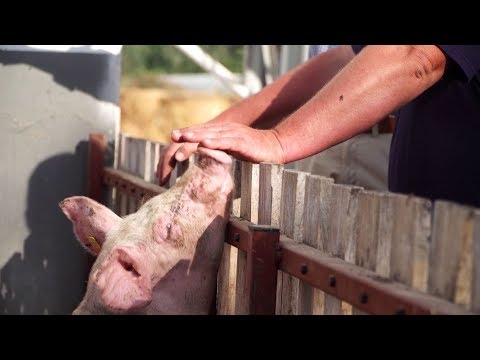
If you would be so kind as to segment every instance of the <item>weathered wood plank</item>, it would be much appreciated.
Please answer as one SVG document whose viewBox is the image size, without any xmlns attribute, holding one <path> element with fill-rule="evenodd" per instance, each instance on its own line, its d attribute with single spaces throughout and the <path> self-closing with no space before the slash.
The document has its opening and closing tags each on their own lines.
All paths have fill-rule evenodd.
<svg viewBox="0 0 480 360">
<path fill-rule="evenodd" d="M 281 194 L 283 170 L 284 166 L 280 164 L 275 164 L 261 163 L 259 166 L 259 181 L 258 224 L 270 225 L 278 227 L 280 222 L 280 208 Z"/>
<path fill-rule="evenodd" d="M 309 174 L 306 179 L 305 190 L 305 202 L 303 218 L 304 218 L 304 229 L 302 242 L 312 247 L 323 251 L 329 237 L 329 230 L 331 199 L 331 191 L 333 183 L 333 179 Z M 299 314 L 303 315 L 316 314 L 324 314 L 325 294 L 321 291 L 314 288 L 300 280 L 299 287 Z"/>
<path fill-rule="evenodd" d="M 150 182 L 150 181 L 155 171 L 153 166 L 152 165 L 152 156 L 154 155 L 152 152 L 152 142 L 147 140 L 145 140 L 143 159 L 144 159 L 143 174 L 143 179 Z"/>
<path fill-rule="evenodd" d="M 235 306 L 237 286 L 237 269 L 238 249 L 228 244 L 225 244 L 222 256 L 222 266 L 219 271 L 218 278 L 219 289 L 218 291 L 223 293 L 218 298 L 218 313 L 221 314 L 235 315 Z M 232 211 L 232 216 L 240 217 L 241 187 L 241 166 L 242 162 L 236 159 L 233 159 L 232 173 L 234 180 L 233 200 Z"/>
<path fill-rule="evenodd" d="M 307 173 L 293 170 L 284 170 L 283 175 L 280 214 L 280 228 L 282 233 L 296 241 L 300 242 L 303 237 L 303 228 L 304 224 L 303 217 L 305 193 L 305 184 Z M 280 299 L 277 298 L 277 312 L 283 315 L 293 315 L 298 314 L 298 299 L 299 279 L 295 278 L 288 274 L 282 273 L 282 278 L 281 283 L 276 286 L 281 288 L 281 294 L 277 289 L 277 293 L 281 295 Z"/>
<path fill-rule="evenodd" d="M 123 171 L 127 171 L 127 164 L 128 160 L 127 155 L 127 136 L 123 134 L 120 134 L 119 146 L 119 150 L 118 169 Z M 127 205 L 128 207 L 128 194 L 127 194 L 119 188 L 116 195 L 116 207 L 115 211 L 119 216 L 123 216 L 127 215 L 128 210 Z"/>
<path fill-rule="evenodd" d="M 258 179 L 259 173 L 258 168 L 258 164 L 254 164 L 247 162 L 242 162 L 241 167 L 241 191 L 240 216 L 244 219 L 252 222 L 253 223 L 257 223 L 258 219 Z M 247 263 L 247 254 L 239 250 L 237 260 L 237 274 L 236 285 L 237 283 L 235 306 L 235 313 L 239 315 L 249 314 L 248 303 L 245 290 L 246 282 L 245 274 Z"/>
<path fill-rule="evenodd" d="M 472 295 L 472 266 L 474 215 L 474 209 L 470 207 L 460 205 L 446 201 L 435 201 L 434 208 L 429 265 L 428 291 L 432 294 L 464 306 L 469 308 Z"/>
<path fill-rule="evenodd" d="M 140 170 L 139 172 L 140 160 L 140 139 L 128 137 L 127 140 L 127 169 L 129 173 L 135 176 L 139 176 Z M 135 197 L 128 193 L 128 214 L 136 212 L 137 208 L 137 201 Z"/>
<path fill-rule="evenodd" d="M 150 165 L 151 171 L 149 181 L 155 184 L 159 183 L 157 176 L 157 170 L 158 164 L 160 160 L 160 143 L 156 142 L 150 142 Z"/>
<path fill-rule="evenodd" d="M 258 216 L 258 224 L 271 225 L 276 227 L 280 227 L 280 210 L 283 174 L 284 166 L 280 164 L 275 164 L 261 163 L 259 166 L 259 193 Z M 281 295 L 281 290 L 282 272 L 277 270 L 277 275 L 276 314 L 281 310 L 279 310 Z"/>
<path fill-rule="evenodd" d="M 233 170 L 232 168 L 234 183 L 235 187 L 234 188 L 233 198 L 232 213 L 233 216 L 240 217 L 241 190 L 242 164 L 243 163 L 239 160 L 235 159 L 233 161 Z"/>
<path fill-rule="evenodd" d="M 232 272 L 232 270 L 236 270 L 237 253 L 231 250 L 235 249 L 235 248 L 228 244 L 224 244 L 224 248 L 218 273 L 217 288 L 217 314 L 222 315 L 230 315 L 234 314 L 235 308 L 234 309 L 235 294 L 236 272 Z M 234 260 L 234 264 L 232 264 L 232 260 Z"/>
<path fill-rule="evenodd" d="M 329 222 L 329 232 L 327 249 L 330 254 L 351 263 L 355 263 L 356 240 L 355 233 L 355 225 L 357 214 L 359 192 L 363 190 L 361 187 L 333 184 L 331 187 L 331 204 Z M 333 298 L 332 296 L 328 296 L 328 304 L 325 309 L 327 314 L 334 314 L 339 312 L 342 314 L 351 314 L 351 305 Z"/>
<path fill-rule="evenodd" d="M 389 276 L 392 280 L 400 282 L 413 287 L 419 290 L 426 291 L 429 241 L 431 230 L 431 211 L 432 205 L 429 200 L 410 196 L 395 194 L 388 194 L 392 201 L 392 212 L 391 217 L 393 221 L 393 228 L 391 236 L 390 268 Z"/>
<path fill-rule="evenodd" d="M 378 240 L 379 220 L 379 215 L 380 201 L 382 197 L 382 193 L 371 191 L 361 191 L 358 195 L 357 215 L 355 229 L 355 233 L 357 241 L 356 245 L 355 260 L 356 264 L 369 270 L 376 271 L 377 263 Z M 358 315 L 365 314 L 365 313 L 353 307 L 352 314 Z"/>
</svg>

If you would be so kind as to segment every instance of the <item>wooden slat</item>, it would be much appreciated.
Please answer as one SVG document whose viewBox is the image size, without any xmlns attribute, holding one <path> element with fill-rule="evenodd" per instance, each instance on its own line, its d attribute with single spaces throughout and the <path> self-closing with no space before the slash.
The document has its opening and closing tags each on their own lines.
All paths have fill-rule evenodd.
<svg viewBox="0 0 480 360">
<path fill-rule="evenodd" d="M 355 224 L 357 215 L 358 201 L 358 194 L 362 189 L 361 187 L 333 184 L 331 190 L 331 204 L 329 221 L 328 252 L 332 255 L 351 263 L 355 263 L 356 240 L 355 233 Z M 325 310 L 327 314 L 332 314 L 340 312 L 343 314 L 351 314 L 352 310 L 350 304 L 345 303 L 333 298 L 332 296 L 328 296 L 327 305 Z"/>
<path fill-rule="evenodd" d="M 217 310 L 219 314 L 224 314 L 231 315 L 235 314 L 235 310 L 237 275 L 237 269 L 238 249 L 235 247 L 225 243 L 221 263 L 218 275 L 218 295 Z M 241 187 L 241 160 L 233 159 L 232 173 L 234 180 L 233 200 L 232 209 L 232 215 L 236 217 L 240 217 Z"/>
<path fill-rule="evenodd" d="M 259 167 L 259 202 L 258 223 L 278 227 L 280 226 L 280 216 L 282 184 L 284 166 L 279 164 L 275 164 L 261 163 Z M 283 276 L 281 271 L 277 271 L 277 291 L 276 314 L 280 311 L 279 307 L 281 303 L 279 299 L 281 299 L 281 285 Z"/>
<path fill-rule="evenodd" d="M 150 175 L 146 173 L 147 169 L 149 172 L 150 162 L 146 157 L 149 152 L 149 148 L 147 151 L 147 141 L 144 139 L 136 139 L 137 157 L 138 162 L 135 167 L 135 175 L 147 181 L 148 176 Z M 135 212 L 142 206 L 146 199 L 136 199 L 136 207 Z"/>
<path fill-rule="evenodd" d="M 284 166 L 279 164 L 275 164 L 261 163 L 259 166 L 259 186 L 258 209 L 258 224 L 269 225 L 279 227 L 280 221 L 280 207 L 283 171 Z"/>
<path fill-rule="evenodd" d="M 241 183 L 242 171 L 242 163 L 240 160 L 234 159 L 233 162 L 233 170 L 232 168 L 234 182 L 235 188 L 234 186 L 233 200 L 232 211 L 232 215 L 237 216 L 235 217 L 240 217 L 241 190 L 241 186 L 242 182 Z"/>
<path fill-rule="evenodd" d="M 371 191 L 361 191 L 358 195 L 358 202 L 357 215 L 355 227 L 356 243 L 355 264 L 369 270 L 375 271 L 377 262 L 378 238 L 379 214 L 380 200 L 382 196 L 380 193 Z M 365 314 L 365 313 L 354 308 L 352 310 L 352 314 L 358 315 Z"/>
<path fill-rule="evenodd" d="M 309 174 L 306 179 L 305 190 L 304 222 L 303 243 L 319 250 L 324 250 L 324 244 L 328 242 L 329 232 L 328 234 L 330 212 L 331 190 L 333 183 L 333 179 Z M 303 315 L 314 314 L 324 314 L 325 297 L 323 292 L 310 286 L 302 281 L 300 281 L 299 288 L 299 308 L 298 313 Z"/>
<path fill-rule="evenodd" d="M 282 233 L 296 241 L 300 241 L 303 237 L 303 217 L 305 193 L 305 182 L 307 173 L 293 170 L 284 170 L 283 174 L 280 216 L 280 228 Z M 284 315 L 293 315 L 298 314 L 298 299 L 299 279 L 287 274 L 282 274 L 282 282 L 277 284 L 277 288 L 282 290 L 277 292 L 277 313 Z"/>
<path fill-rule="evenodd" d="M 152 166 L 152 160 L 151 160 L 153 155 L 152 152 L 152 145 L 151 141 L 145 140 L 144 153 L 144 159 L 143 176 L 144 180 L 149 181 L 150 181 L 154 172 L 154 168 Z"/>
<path fill-rule="evenodd" d="M 252 199 L 258 199 L 258 164 L 254 164 L 247 162 L 242 162 L 241 169 L 241 193 L 240 214 L 241 218 L 250 221 L 255 224 L 258 220 L 258 201 L 252 201 Z M 239 250 L 237 258 L 237 274 L 236 285 L 237 283 L 235 306 L 235 313 L 238 315 L 243 315 L 248 314 L 248 302 L 246 298 L 245 288 L 246 284 L 245 272 L 247 265 L 247 254 Z"/>
<path fill-rule="evenodd" d="M 404 195 L 394 194 L 388 195 L 392 202 L 392 212 L 390 216 L 393 221 L 393 228 L 391 236 L 390 266 L 389 277 L 393 280 L 426 292 L 428 261 L 429 240 L 431 231 L 431 202 L 428 200 Z"/>
<path fill-rule="evenodd" d="M 159 183 L 157 176 L 157 168 L 160 158 L 160 143 L 156 142 L 150 142 L 150 165 L 151 171 L 149 181 L 155 184 Z"/>
<path fill-rule="evenodd" d="M 120 134 L 119 146 L 119 150 L 118 169 L 122 171 L 127 171 L 127 164 L 128 160 L 127 155 L 127 136 L 123 134 Z M 127 215 L 128 198 L 128 194 L 121 190 L 123 189 L 118 189 L 116 196 L 116 207 L 115 211 L 119 216 L 123 216 Z"/>
<path fill-rule="evenodd" d="M 127 156 L 128 160 L 127 165 L 128 172 L 135 176 L 139 176 L 139 169 L 140 161 L 139 157 L 140 153 L 139 148 L 139 143 L 138 139 L 129 137 L 127 140 Z M 128 215 L 137 211 L 137 199 L 129 193 L 128 198 Z"/>
<path fill-rule="evenodd" d="M 217 281 L 217 315 L 227 315 L 232 311 L 228 307 L 228 300 L 229 288 L 228 290 L 229 282 L 228 282 L 230 267 L 230 253 L 229 249 L 230 245 L 224 243 L 224 248 L 218 272 Z"/>
<path fill-rule="evenodd" d="M 471 300 L 473 238 L 474 218 L 474 209 L 472 208 L 445 201 L 435 201 L 434 208 L 431 245 L 429 263 L 428 291 L 432 294 L 464 306 L 469 306 Z"/>
</svg>

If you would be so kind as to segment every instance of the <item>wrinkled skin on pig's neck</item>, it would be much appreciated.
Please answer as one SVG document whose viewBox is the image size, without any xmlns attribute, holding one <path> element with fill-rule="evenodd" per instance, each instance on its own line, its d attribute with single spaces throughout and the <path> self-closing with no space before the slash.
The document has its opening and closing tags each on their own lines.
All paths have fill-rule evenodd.
<svg viewBox="0 0 480 360">
<path fill-rule="evenodd" d="M 201 158 L 191 171 L 187 172 L 177 184 L 170 190 L 146 203 L 144 207 L 150 208 L 157 212 L 154 218 L 158 219 L 155 223 L 153 228 L 155 240 L 161 244 L 166 243 L 180 250 L 193 255 L 196 249 L 197 242 L 207 226 L 217 219 L 227 220 L 230 210 L 230 199 L 233 183 L 229 171 L 215 168 L 216 164 L 210 158 Z M 167 202 L 171 206 L 166 206 Z"/>
<path fill-rule="evenodd" d="M 125 246 L 135 248 L 144 267 L 151 270 L 141 276 L 149 276 L 152 286 L 152 301 L 147 307 L 130 312 L 137 314 L 205 314 L 209 313 L 215 290 L 216 278 L 224 243 L 224 231 L 230 212 L 233 183 L 230 171 L 230 165 L 221 164 L 208 157 L 200 157 L 195 166 L 191 167 L 178 183 L 169 190 L 149 200 L 137 212 L 126 217 L 110 230 L 105 243 L 92 269 L 86 297 L 79 308 L 83 307 L 85 311 L 95 313 L 94 305 L 97 301 L 88 301 L 88 298 L 97 296 L 94 281 L 103 263 L 114 248 Z"/>
</svg>

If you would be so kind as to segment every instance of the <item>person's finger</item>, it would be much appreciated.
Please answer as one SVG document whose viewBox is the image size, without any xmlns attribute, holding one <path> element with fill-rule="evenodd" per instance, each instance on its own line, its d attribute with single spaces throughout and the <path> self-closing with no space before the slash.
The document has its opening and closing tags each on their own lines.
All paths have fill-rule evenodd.
<svg viewBox="0 0 480 360">
<path fill-rule="evenodd" d="M 196 152 L 198 144 L 197 142 L 193 143 L 182 143 L 175 154 L 175 159 L 180 162 L 181 162 L 187 159 L 195 152 Z"/>
<path fill-rule="evenodd" d="M 206 139 L 200 142 L 200 145 L 206 148 L 216 150 L 221 150 L 241 160 L 252 161 L 257 161 L 251 154 L 250 156 L 252 146 L 242 138 L 238 137 L 222 137 L 220 138 L 212 138 Z"/>
<path fill-rule="evenodd" d="M 160 185 L 164 185 L 169 179 L 172 171 L 176 164 L 176 160 L 174 156 L 181 144 L 172 144 L 160 155 L 160 159 L 157 167 L 157 171 Z"/>
<path fill-rule="evenodd" d="M 230 132 L 226 133 L 218 130 L 207 130 L 203 131 L 195 131 L 197 132 L 191 131 L 187 132 L 182 135 L 182 140 L 184 141 L 198 143 L 203 140 L 206 139 L 216 138 L 227 137 L 231 137 L 232 134 Z"/>
<path fill-rule="evenodd" d="M 202 124 L 200 125 L 196 125 L 186 128 L 180 129 L 176 129 L 172 131 L 171 136 L 172 141 L 177 142 L 190 141 L 188 136 L 191 134 L 196 134 L 210 132 L 220 132 L 232 128 L 231 124 L 229 126 L 214 124 Z M 184 136 L 187 135 L 187 137 Z"/>
</svg>

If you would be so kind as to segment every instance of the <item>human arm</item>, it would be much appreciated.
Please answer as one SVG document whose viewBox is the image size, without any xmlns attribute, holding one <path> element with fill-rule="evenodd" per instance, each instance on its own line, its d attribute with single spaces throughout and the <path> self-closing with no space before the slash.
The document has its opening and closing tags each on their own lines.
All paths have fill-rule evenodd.
<svg viewBox="0 0 480 360">
<path fill-rule="evenodd" d="M 316 56 L 305 63 L 291 70 L 257 93 L 235 104 L 207 123 L 186 128 L 179 131 L 200 131 L 204 126 L 214 124 L 221 125 L 234 123 L 262 129 L 271 128 L 306 102 L 320 89 L 343 67 L 353 58 L 354 54 L 350 46 L 339 46 Z M 175 131 L 172 136 L 173 142 L 161 156 L 157 170 L 161 185 L 168 181 L 169 176 L 177 161 L 182 161 L 190 156 L 196 149 L 197 143 L 181 143 Z"/>
<path fill-rule="evenodd" d="M 265 162 L 286 163 L 304 158 L 324 150 L 353 136 L 369 128 L 399 107 L 417 97 L 440 79 L 445 71 L 446 57 L 438 47 L 433 45 L 401 45 L 397 46 L 373 45 L 365 48 L 307 102 L 271 130 L 257 130 L 237 124 L 210 124 L 197 131 L 182 131 L 177 141 L 186 141 L 199 142 L 203 146 L 214 149 L 222 149 L 238 158 L 254 162 Z"/>
</svg>

